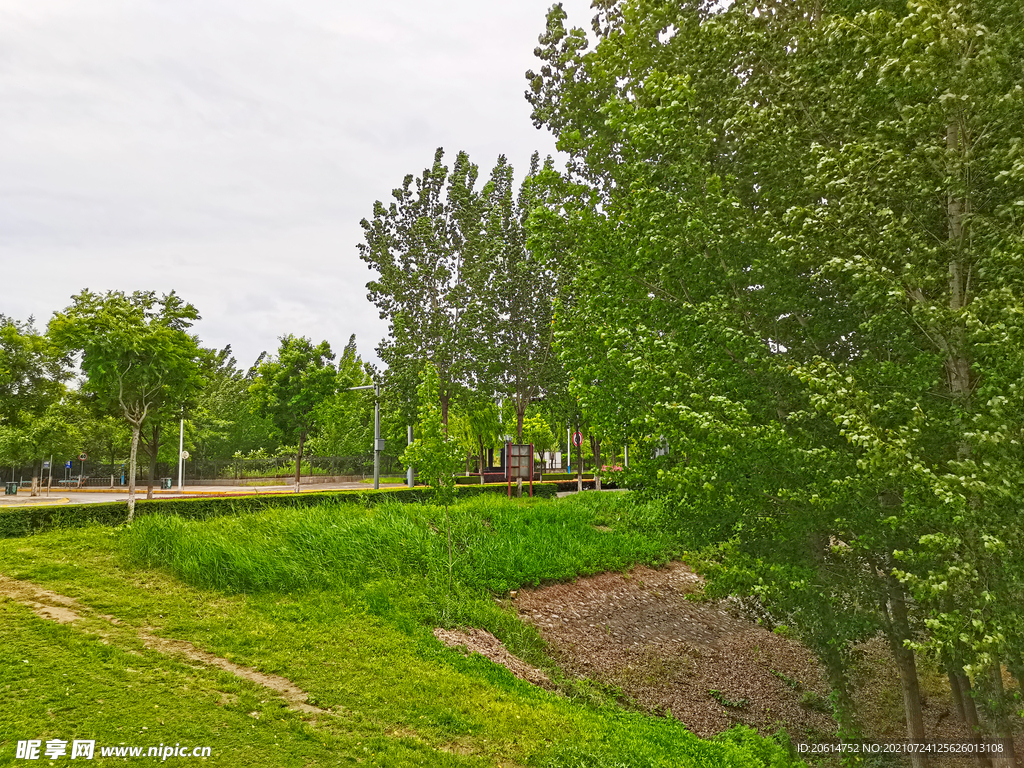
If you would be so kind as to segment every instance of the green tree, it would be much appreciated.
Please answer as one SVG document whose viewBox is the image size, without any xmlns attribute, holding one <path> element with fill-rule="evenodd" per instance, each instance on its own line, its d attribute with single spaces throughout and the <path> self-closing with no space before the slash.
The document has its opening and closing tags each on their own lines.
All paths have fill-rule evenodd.
<svg viewBox="0 0 1024 768">
<path fill-rule="evenodd" d="M 554 166 L 549 156 L 541 169 L 538 153 L 534 153 L 528 173 L 517 194 L 514 184 L 514 171 L 504 155 L 500 157 L 482 191 L 484 210 L 481 256 L 473 272 L 472 287 L 481 320 L 479 326 L 486 343 L 477 345 L 481 374 L 480 389 L 510 400 L 515 408 L 517 441 L 523 443 L 523 423 L 528 405 L 547 391 L 560 373 L 559 362 L 553 350 L 553 310 L 559 287 L 559 272 L 550 261 L 536 256 L 528 246 L 526 220 L 544 193 L 544 186 L 536 181 L 541 172 L 550 173 Z"/>
<path fill-rule="evenodd" d="M 250 407 L 249 390 L 256 372 L 256 366 L 247 374 L 240 369 L 229 345 L 220 351 L 207 350 L 203 370 L 204 386 L 194 405 L 186 414 L 186 438 L 190 451 L 197 459 L 214 460 L 226 460 L 238 453 L 246 453 L 261 448 L 273 453 L 280 443 L 280 434 L 269 416 Z"/>
<path fill-rule="evenodd" d="M 337 392 L 319 404 L 315 414 L 318 434 L 311 443 L 312 449 L 321 455 L 346 456 L 363 456 L 372 452 L 374 435 L 374 393 L 370 390 L 348 391 L 352 387 L 373 385 L 372 368 L 362 361 L 357 350 L 355 335 L 352 334 L 338 362 L 337 375 Z"/>
<path fill-rule="evenodd" d="M 131 442 L 131 430 L 123 419 L 113 414 L 97 414 L 91 410 L 88 401 L 82 397 L 80 392 L 69 393 L 75 410 L 81 420 L 82 446 L 87 454 L 110 464 L 113 472 L 117 464 L 127 460 Z M 71 455 L 66 455 L 61 458 L 68 459 Z"/>
<path fill-rule="evenodd" d="M 419 436 L 403 453 L 401 459 L 406 466 L 415 466 L 417 471 L 434 489 L 435 501 L 445 509 L 449 575 L 449 590 L 452 584 L 453 560 L 452 538 L 449 510 L 455 494 L 455 476 L 463 465 L 464 453 L 456 438 L 448 435 L 444 421 L 440 394 L 441 386 L 438 374 L 434 366 L 427 362 L 421 374 L 421 382 L 417 390 L 419 405 L 419 417 L 416 430 Z"/>
<path fill-rule="evenodd" d="M 40 414 L 63 395 L 67 361 L 53 346 L 49 338 L 36 330 L 33 319 L 23 323 L 0 314 L 0 425 L 17 426 Z"/>
<path fill-rule="evenodd" d="M 134 518 L 136 465 L 140 433 L 147 420 L 157 420 L 169 411 L 174 411 L 196 394 L 201 384 L 201 355 L 197 339 L 186 331 L 200 318 L 195 307 L 182 301 L 173 291 L 159 298 L 152 292 L 136 292 L 130 295 L 119 292 L 100 294 L 85 291 L 73 297 L 73 304 L 51 319 L 48 332 L 54 343 L 65 352 L 81 351 L 81 369 L 85 376 L 84 388 L 92 395 L 99 412 L 117 411 L 132 430 L 129 457 L 128 522 Z"/>
<path fill-rule="evenodd" d="M 335 356 L 326 340 L 315 346 L 307 337 L 282 336 L 277 356 L 265 359 L 257 366 L 256 375 L 250 387 L 251 408 L 268 413 L 287 440 L 297 440 L 297 450 L 295 468 L 295 491 L 299 491 L 301 464 L 305 443 L 316 423 L 315 416 L 317 408 L 336 392 L 337 378 L 333 362 Z"/>
<path fill-rule="evenodd" d="M 449 414 L 449 434 L 459 442 L 467 456 L 477 456 L 477 468 L 480 475 L 480 482 L 484 483 L 485 462 L 487 451 L 500 445 L 505 432 L 496 403 L 491 400 L 475 394 L 466 394 Z"/>
<path fill-rule="evenodd" d="M 368 283 L 368 298 L 379 308 L 381 319 L 388 319 L 390 332 L 377 351 L 387 366 L 384 389 L 404 392 L 403 400 L 411 404 L 420 366 L 427 360 L 435 366 L 439 377 L 442 420 L 446 426 L 449 403 L 474 377 L 479 313 L 474 304 L 468 278 L 478 260 L 482 209 L 479 195 L 474 189 L 479 169 L 460 151 L 451 170 L 442 164 L 443 149 L 437 149 L 432 167 L 424 170 L 420 177 L 406 176 L 402 187 L 393 191 L 394 202 L 386 207 L 379 201 L 374 204 L 373 220 L 361 220 L 365 242 L 359 245 L 360 256 L 380 277 Z"/>
<path fill-rule="evenodd" d="M 1021 588 L 1021 559 L 1004 557 L 1022 541 L 1016 502 L 1024 485 L 1020 438 L 1024 275 L 1020 268 L 1024 166 L 1020 154 L 1023 8 L 1003 0 L 936 2 L 735 3 L 722 12 L 709 2 L 601 2 L 592 51 L 582 30 L 566 30 L 562 8 L 553 8 L 538 52 L 543 67 L 529 75 L 535 122 L 553 129 L 570 160 L 561 230 L 570 232 L 578 271 L 577 305 L 556 332 L 581 402 L 597 421 L 622 422 L 647 449 L 666 442 L 669 455 L 635 462 L 648 487 L 668 491 L 683 505 L 706 542 L 720 545 L 718 583 L 757 594 L 775 610 L 794 614 L 830 672 L 845 729 L 853 728 L 844 678 L 849 644 L 881 627 L 890 642 L 904 688 L 908 735 L 924 738 L 914 651 L 944 659 L 971 724 L 971 680 L 988 707 L 994 732 L 1007 733 L 1008 702 L 999 670 L 1024 644 L 1015 594 Z"/>
</svg>

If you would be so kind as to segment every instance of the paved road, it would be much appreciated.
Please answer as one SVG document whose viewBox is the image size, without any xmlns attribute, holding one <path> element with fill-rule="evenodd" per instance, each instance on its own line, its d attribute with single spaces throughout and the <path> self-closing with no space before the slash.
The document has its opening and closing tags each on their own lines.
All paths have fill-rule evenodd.
<svg viewBox="0 0 1024 768">
<path fill-rule="evenodd" d="M 16 496 L 0 496 L 0 508 L 43 504 L 92 503 L 127 501 L 127 489 L 108 490 L 102 489 L 61 489 L 53 488 L 48 497 L 45 490 L 37 497 L 30 497 L 28 489 L 20 489 Z M 174 490 L 154 490 L 154 499 L 186 498 L 201 496 L 215 497 L 226 496 L 246 496 L 272 493 L 276 494 L 293 492 L 294 484 L 271 486 L 196 486 L 186 485 L 184 493 Z M 372 482 L 348 482 L 302 485 L 301 493 L 337 490 L 372 490 Z M 570 491 L 560 491 L 555 495 L 562 497 L 577 493 L 574 489 Z M 382 484 L 381 488 L 403 488 L 403 484 Z M 146 499 L 146 489 L 142 488 L 137 494 L 137 499 Z M 621 489 L 603 489 L 608 490 L 625 490 Z"/>
<path fill-rule="evenodd" d="M 48 497 L 45 490 L 37 497 L 30 497 L 28 489 L 20 489 L 16 496 L 0 496 L 0 508 L 41 504 L 66 503 L 96 503 L 118 501 L 126 501 L 128 496 L 127 489 L 119 488 L 113 491 L 102 489 L 62 489 L 52 488 Z M 185 492 L 181 493 L 176 489 L 168 491 L 160 490 L 154 491 L 154 499 L 165 499 L 201 496 L 254 495 L 270 493 L 285 493 L 293 491 L 294 484 L 275 486 L 185 486 Z M 365 490 L 372 489 L 372 483 L 356 482 L 328 483 L 304 485 L 300 488 L 302 493 L 337 490 Z M 137 493 L 137 499 L 146 499 L 146 489 L 142 488 Z M 392 487 L 401 487 L 401 485 L 382 484 L 381 488 Z"/>
</svg>

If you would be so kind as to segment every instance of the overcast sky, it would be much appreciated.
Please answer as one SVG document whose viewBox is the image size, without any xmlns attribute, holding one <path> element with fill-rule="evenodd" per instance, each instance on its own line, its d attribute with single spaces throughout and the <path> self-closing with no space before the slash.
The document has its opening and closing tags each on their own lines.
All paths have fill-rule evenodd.
<svg viewBox="0 0 1024 768">
<path fill-rule="evenodd" d="M 521 177 L 533 149 L 554 154 L 553 138 L 531 125 L 524 72 L 538 65 L 532 53 L 552 0 L 391 0 L 387 4 L 333 0 L 0 0 L 0 313 L 22 320 L 33 314 L 41 327 L 80 290 L 175 290 L 204 316 L 196 329 L 207 346 L 231 344 L 243 368 L 286 333 L 328 340 L 338 352 L 355 332 L 363 359 L 377 361 L 374 349 L 388 329 L 366 297 L 367 268 L 358 258 L 359 222 L 410 173 L 420 174 L 441 145 L 450 161 L 463 148 L 486 176 L 500 152 L 507 155 Z M 588 0 L 565 0 L 570 23 L 589 27 Z"/>
</svg>

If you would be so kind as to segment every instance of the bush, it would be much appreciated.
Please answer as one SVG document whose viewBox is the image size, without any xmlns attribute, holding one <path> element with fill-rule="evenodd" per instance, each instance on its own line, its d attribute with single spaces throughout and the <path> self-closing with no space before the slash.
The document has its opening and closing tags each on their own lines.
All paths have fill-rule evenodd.
<svg viewBox="0 0 1024 768">
<path fill-rule="evenodd" d="M 430 487 L 302 493 L 261 494 L 250 496 L 227 496 L 202 498 L 141 500 L 136 503 L 136 515 L 156 514 L 170 515 L 193 520 L 204 520 L 227 515 L 236 515 L 278 508 L 294 508 L 314 506 L 330 501 L 371 506 L 386 498 L 404 503 L 431 502 L 434 492 Z M 0 538 L 15 538 L 54 529 L 81 527 L 92 524 L 119 526 L 127 521 L 127 502 L 108 502 L 107 503 L 28 507 L 0 511 Z M 462 486 L 456 490 L 457 500 L 484 493 L 507 493 L 505 485 Z M 553 498 L 559 489 L 556 484 L 534 484 L 534 496 Z"/>
</svg>

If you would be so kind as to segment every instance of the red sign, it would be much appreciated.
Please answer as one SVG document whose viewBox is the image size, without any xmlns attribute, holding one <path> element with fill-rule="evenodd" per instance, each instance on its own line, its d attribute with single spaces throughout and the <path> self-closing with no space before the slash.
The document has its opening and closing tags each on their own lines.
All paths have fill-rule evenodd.
<svg viewBox="0 0 1024 768">
<path fill-rule="evenodd" d="M 84 462 L 88 458 L 87 454 L 83 452 L 78 456 L 79 460 Z"/>
<path fill-rule="evenodd" d="M 580 431 L 576 431 L 572 437 L 572 444 L 578 447 L 582 445 L 583 440 L 583 436 Z"/>
</svg>

